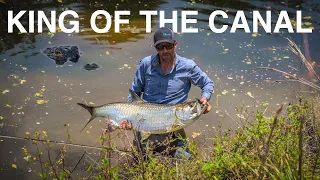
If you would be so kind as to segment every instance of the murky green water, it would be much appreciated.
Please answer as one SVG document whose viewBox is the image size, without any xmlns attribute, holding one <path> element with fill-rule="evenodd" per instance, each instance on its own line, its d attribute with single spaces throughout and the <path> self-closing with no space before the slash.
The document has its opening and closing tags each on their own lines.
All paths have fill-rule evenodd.
<svg viewBox="0 0 320 180">
<path fill-rule="evenodd" d="M 252 71 L 254 67 L 264 66 L 278 69 L 295 74 L 299 77 L 309 78 L 305 67 L 299 58 L 288 49 L 288 41 L 284 38 L 290 38 L 305 52 L 304 40 L 308 40 L 311 61 L 315 62 L 314 68 L 319 74 L 320 53 L 318 45 L 319 40 L 320 4 L 310 0 L 300 1 L 233 1 L 229 0 L 209 1 L 157 1 L 146 3 L 142 1 L 112 0 L 104 2 L 96 1 L 65 1 L 61 3 L 57 1 L 5 1 L 0 3 L 0 65 L 1 69 L 0 74 L 0 112 L 3 126 L 0 130 L 0 135 L 7 135 L 24 137 L 26 131 L 31 132 L 37 129 L 45 130 L 53 140 L 66 140 L 64 124 L 70 123 L 71 135 L 75 143 L 95 145 L 105 122 L 97 120 L 80 135 L 80 131 L 89 117 L 88 113 L 75 104 L 79 102 L 90 102 L 98 105 L 110 102 L 126 100 L 127 93 L 132 81 L 137 63 L 144 57 L 157 52 L 152 46 L 152 34 L 144 32 L 145 22 L 144 17 L 138 15 L 139 10 L 164 10 L 170 18 L 172 10 L 198 10 L 198 23 L 191 26 L 199 28 L 199 33 L 195 34 L 181 33 L 176 34 L 179 43 L 178 54 L 194 60 L 215 82 L 215 90 L 210 103 L 215 107 L 208 115 L 202 116 L 201 120 L 186 129 L 189 138 L 195 132 L 202 134 L 194 139 L 201 145 L 220 127 L 230 129 L 236 129 L 239 123 L 248 117 L 254 115 L 255 110 L 266 111 L 265 115 L 271 115 L 280 104 L 295 101 L 295 95 L 310 96 L 317 94 L 312 90 L 295 82 L 269 83 L 265 81 L 285 79 L 280 73 L 272 71 Z M 68 34 L 60 32 L 53 34 L 44 33 L 40 34 L 21 34 L 16 31 L 12 34 L 7 34 L 7 11 L 12 9 L 16 12 L 22 10 L 56 10 L 58 14 L 67 9 L 75 10 L 79 15 L 80 33 Z M 267 10 L 271 10 L 274 15 L 281 10 L 287 10 L 291 18 L 294 19 L 296 10 L 301 10 L 306 22 L 311 22 L 314 29 L 312 34 L 302 35 L 297 33 L 289 34 L 286 30 L 279 34 L 266 34 L 260 28 L 258 36 L 239 31 L 233 34 L 229 33 L 235 14 L 237 10 L 244 10 L 248 18 L 249 26 L 252 31 L 252 10 L 259 10 L 262 14 Z M 22 155 L 22 146 L 31 144 L 22 141 L 0 138 L 2 147 L 1 153 L 0 176 L 6 179 L 34 179 L 33 174 L 28 172 L 30 170 Z M 98 34 L 92 31 L 90 27 L 90 16 L 97 9 L 104 9 L 111 13 L 115 10 L 131 10 L 130 26 L 124 25 L 121 29 L 121 33 L 114 33 L 112 25 L 110 33 Z M 78 46 L 82 54 L 78 62 L 74 63 L 69 61 L 60 66 L 40 52 L 45 48 L 60 45 L 74 45 Z M 227 31 L 221 34 L 216 34 L 211 31 L 208 25 L 209 16 L 211 12 L 220 9 L 227 11 L 230 19 L 217 19 L 219 23 L 230 25 Z M 84 66 L 95 62 L 100 68 L 89 71 L 85 70 Z M 193 88 L 189 98 L 199 97 L 200 89 Z M 73 149 L 72 154 L 75 158 L 82 153 L 83 149 Z M 154 17 L 152 31 L 159 26 L 158 17 Z M 247 112 L 241 112 L 242 104 L 246 106 Z M 25 24 L 29 21 L 26 15 L 22 20 Z M 96 22 L 103 26 L 103 18 Z M 122 142 L 117 142 L 118 147 L 124 146 Z M 11 164 L 17 164 L 17 169 L 12 168 Z M 275 23 L 277 16 L 272 16 Z M 180 23 L 180 13 L 177 21 Z M 182 30 L 179 24 L 178 31 Z"/>
</svg>

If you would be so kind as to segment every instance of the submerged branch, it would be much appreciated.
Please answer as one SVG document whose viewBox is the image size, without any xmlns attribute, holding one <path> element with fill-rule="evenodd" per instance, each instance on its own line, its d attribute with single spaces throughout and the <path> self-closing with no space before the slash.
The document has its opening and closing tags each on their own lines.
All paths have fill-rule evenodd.
<svg viewBox="0 0 320 180">
<path fill-rule="evenodd" d="M 283 74 L 288 76 L 286 80 L 275 80 L 274 82 L 291 81 L 297 81 L 304 84 L 309 86 L 315 89 L 320 91 L 320 87 L 317 85 L 305 79 L 301 78 L 299 78 L 291 74 L 274 68 L 266 67 L 257 67 L 252 70 L 261 69 L 271 70 L 282 73 Z"/>
<path fill-rule="evenodd" d="M 298 56 L 299 56 L 302 61 L 309 71 L 316 77 L 319 82 L 320 78 L 318 75 L 317 75 L 312 66 L 307 60 L 306 58 L 298 47 L 293 41 L 288 38 L 287 39 L 289 42 L 289 46 L 290 50 Z"/>
</svg>

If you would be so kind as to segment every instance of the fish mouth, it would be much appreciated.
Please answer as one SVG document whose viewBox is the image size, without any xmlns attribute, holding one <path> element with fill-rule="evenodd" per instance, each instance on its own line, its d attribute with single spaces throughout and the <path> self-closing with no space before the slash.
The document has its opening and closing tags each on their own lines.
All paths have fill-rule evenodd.
<svg viewBox="0 0 320 180">
<path fill-rule="evenodd" d="M 180 105 L 182 106 L 178 106 L 175 113 L 177 118 L 181 120 L 184 123 L 188 124 L 192 122 L 194 122 L 194 120 L 198 119 L 198 118 L 201 114 L 202 110 L 201 107 L 201 103 L 199 99 L 194 99 L 194 100 L 186 102 L 187 103 Z"/>
</svg>

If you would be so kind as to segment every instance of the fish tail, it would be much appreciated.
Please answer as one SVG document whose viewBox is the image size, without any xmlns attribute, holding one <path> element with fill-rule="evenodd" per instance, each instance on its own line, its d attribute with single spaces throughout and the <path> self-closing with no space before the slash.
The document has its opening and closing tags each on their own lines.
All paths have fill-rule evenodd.
<svg viewBox="0 0 320 180">
<path fill-rule="evenodd" d="M 91 117 L 84 127 L 82 128 L 81 133 L 87 125 L 95 118 L 94 107 L 85 105 L 85 104 L 80 103 L 76 103 L 79 105 L 87 110 L 88 110 L 91 115 Z"/>
</svg>

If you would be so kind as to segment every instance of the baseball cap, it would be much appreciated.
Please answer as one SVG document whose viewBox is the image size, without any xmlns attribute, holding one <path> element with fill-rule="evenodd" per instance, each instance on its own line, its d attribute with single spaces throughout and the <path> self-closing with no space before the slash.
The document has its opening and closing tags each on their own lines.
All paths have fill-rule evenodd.
<svg viewBox="0 0 320 180">
<path fill-rule="evenodd" d="M 169 28 L 165 27 L 162 27 L 155 31 L 154 36 L 154 46 L 158 45 L 159 43 L 166 42 L 174 44 L 173 43 L 175 42 L 176 38 L 173 31 Z"/>
</svg>

